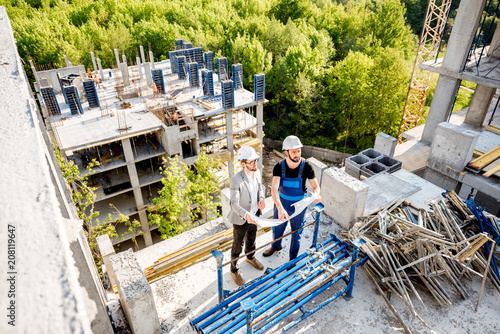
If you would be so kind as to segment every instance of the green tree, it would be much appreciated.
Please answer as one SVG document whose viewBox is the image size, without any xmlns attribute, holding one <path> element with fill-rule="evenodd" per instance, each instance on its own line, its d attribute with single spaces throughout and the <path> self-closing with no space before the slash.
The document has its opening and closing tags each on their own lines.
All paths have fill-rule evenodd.
<svg viewBox="0 0 500 334">
<path fill-rule="evenodd" d="M 148 218 L 150 225 L 157 224 L 163 240 L 181 233 L 186 225 L 187 214 L 190 210 L 191 206 L 191 201 L 188 195 L 187 189 L 188 181 L 187 175 L 189 170 L 188 166 L 176 157 L 170 158 L 163 158 L 163 167 L 159 168 L 164 176 L 161 181 L 163 186 L 161 190 L 159 190 L 157 198 L 153 199 L 155 206 L 149 210 Z"/>
<path fill-rule="evenodd" d="M 71 193 L 74 204 L 77 210 L 78 217 L 83 221 L 85 235 L 98 270 L 101 274 L 101 265 L 102 259 L 97 247 L 97 237 L 106 234 L 111 238 L 118 237 L 114 225 L 110 224 L 110 217 L 103 222 L 98 220 L 99 212 L 94 210 L 95 197 L 95 187 L 89 186 L 88 181 L 89 176 L 93 173 L 93 167 L 99 165 L 99 162 L 92 160 L 86 168 L 86 173 L 82 175 L 79 170 L 77 165 L 72 161 L 66 161 L 54 141 L 52 145 L 57 161 L 63 176 L 67 183 Z M 122 216 L 120 222 L 124 222 L 129 219 Z"/>
<path fill-rule="evenodd" d="M 187 189 L 187 195 L 195 206 L 191 213 L 191 218 L 194 219 L 200 215 L 205 223 L 221 215 L 218 210 L 220 205 L 220 189 L 218 185 L 219 177 L 214 173 L 220 168 L 221 164 L 218 158 L 209 157 L 205 151 L 201 151 L 192 169 L 187 171 L 187 178 L 189 182 Z"/>
</svg>

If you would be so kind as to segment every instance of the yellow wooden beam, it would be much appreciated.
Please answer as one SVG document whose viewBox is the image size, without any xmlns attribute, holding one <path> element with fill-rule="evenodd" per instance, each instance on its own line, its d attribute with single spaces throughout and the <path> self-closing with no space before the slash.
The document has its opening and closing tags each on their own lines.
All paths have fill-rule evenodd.
<svg viewBox="0 0 500 334">
<path fill-rule="evenodd" d="M 492 162 L 499 158 L 500 158 L 500 146 L 498 146 L 498 147 L 492 150 L 473 160 L 468 163 L 468 166 L 473 168 L 477 170 L 480 170 Z"/>
<path fill-rule="evenodd" d="M 494 174 L 499 171 L 500 171 L 500 164 L 498 165 L 487 172 L 483 174 L 483 176 L 488 177 Z"/>
</svg>

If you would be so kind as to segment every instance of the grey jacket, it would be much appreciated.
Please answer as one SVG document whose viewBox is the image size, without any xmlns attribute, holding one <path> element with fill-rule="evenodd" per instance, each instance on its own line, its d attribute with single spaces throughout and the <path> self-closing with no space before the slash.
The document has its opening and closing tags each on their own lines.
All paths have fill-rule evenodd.
<svg viewBox="0 0 500 334">
<path fill-rule="evenodd" d="M 242 225 L 246 222 L 245 215 L 250 210 L 251 202 L 251 197 L 249 189 L 249 180 L 244 170 L 242 169 L 231 178 L 230 183 L 230 192 L 231 196 L 230 201 L 230 205 L 231 209 L 227 217 L 230 222 L 235 225 Z M 261 179 L 261 172 L 258 170 L 253 172 L 258 184 L 258 190 L 257 199 L 258 201 L 265 200 L 265 194 Z M 254 212 L 250 214 L 256 214 Z"/>
</svg>

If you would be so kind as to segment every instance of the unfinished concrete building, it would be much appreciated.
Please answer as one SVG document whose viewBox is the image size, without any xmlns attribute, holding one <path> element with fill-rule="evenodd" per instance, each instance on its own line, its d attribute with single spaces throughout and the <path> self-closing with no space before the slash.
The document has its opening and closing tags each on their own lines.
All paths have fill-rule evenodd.
<svg viewBox="0 0 500 334">
<path fill-rule="evenodd" d="M 463 199 L 472 194 L 478 204 L 497 216 L 500 212 L 500 184 L 498 171 L 489 177 L 482 176 L 481 169 L 470 168 L 466 169 L 467 164 L 476 157 L 496 149 L 500 144 L 500 134 L 497 129 L 500 124 L 498 105 L 499 99 L 497 91 L 500 86 L 500 25 L 496 25 L 495 32 L 485 23 L 491 1 L 461 0 L 460 4 L 444 57 L 421 64 L 419 68 L 437 73 L 439 77 L 425 125 L 404 132 L 403 137 L 408 141 L 396 147 L 395 158 L 403 161 L 403 168 L 417 173 L 433 183 L 445 189 L 454 189 Z M 469 107 L 459 112 L 451 113 L 462 80 L 477 84 Z M 483 172 L 491 170 L 500 164 L 498 160 L 485 167 Z M 496 22 L 494 17 L 492 24 Z"/>
<path fill-rule="evenodd" d="M 58 171 L 54 155 L 50 148 L 50 139 L 45 130 L 16 51 L 14 38 L 4 8 L 0 7 L 0 39 L 5 47 L 5 58 L 0 76 L 0 98 L 4 122 L 0 123 L 3 152 L 1 182 L 8 190 L 0 193 L 4 220 L 21 232 L 16 239 L 19 260 L 18 293 L 14 301 L 18 308 L 18 330 L 65 333 L 113 333 L 107 314 L 109 295 L 120 299 L 133 330 L 140 333 L 139 325 L 150 332 L 160 333 L 160 323 L 167 325 L 163 332 L 190 333 L 189 321 L 217 302 L 216 264 L 213 258 L 182 269 L 174 276 L 149 284 L 145 282 L 144 269 L 166 254 L 173 256 L 185 253 L 186 247 L 214 232 L 226 232 L 220 219 L 135 253 L 125 252 L 115 255 L 110 241 L 99 246 L 118 282 L 118 296 L 104 290 L 91 257 L 70 196 Z M 167 92 L 161 97 L 156 97 L 152 84 L 139 86 L 136 82 L 148 80 L 146 71 L 133 71 L 122 60 L 119 70 L 101 71 L 97 60 L 97 74 L 105 79 L 95 89 L 99 107 L 90 106 L 85 88 L 89 81 L 84 78 L 83 67 L 73 71 L 59 70 L 61 75 L 49 80 L 49 75 L 37 78 L 39 94 L 49 94 L 52 86 L 55 103 L 47 107 L 46 120 L 53 126 L 50 130 L 70 159 L 74 159 L 83 171 L 90 158 L 97 157 L 102 163 L 102 180 L 95 181 L 101 188 L 101 200 L 112 199 L 130 191 L 139 217 L 138 197 L 146 206 L 148 192 L 157 175 L 147 171 L 159 156 L 178 154 L 190 164 L 193 160 L 192 152 L 198 153 L 204 143 L 210 143 L 211 123 L 205 127 L 200 120 L 212 121 L 216 111 L 225 116 L 227 130 L 216 138 L 226 143 L 226 155 L 230 156 L 236 137 L 235 130 L 238 113 L 208 100 L 191 97 L 197 89 L 185 87 L 185 98 L 193 109 L 192 124 L 189 112 L 175 114 L 182 122 L 175 124 L 173 112 L 186 110 L 179 102 L 174 110 Z M 382 185 L 375 183 L 375 177 L 360 182 L 339 170 L 314 163 L 317 174 L 322 176 L 325 212 L 329 216 L 344 214 L 321 222 L 320 237 L 345 231 L 357 217 L 375 209 L 386 194 L 393 196 L 407 189 L 400 186 L 403 182 L 420 185 L 421 191 L 413 186 L 411 203 L 425 209 L 430 197 L 439 196 L 443 190 L 407 171 L 420 172 L 435 183 L 444 182 L 468 192 L 464 184 L 472 186 L 482 192 L 498 189 L 498 179 L 465 173 L 461 161 L 467 164 L 483 135 L 467 126 L 442 123 L 443 119 L 431 120 L 441 111 L 434 104 L 426 127 L 431 135 L 429 141 L 413 139 L 397 147 L 395 156 L 404 162 L 403 170 L 396 172 L 401 182 L 393 184 L 394 178 L 383 174 Z M 340 301 L 312 317 L 297 330 L 312 333 L 346 332 L 353 333 L 390 332 L 403 330 L 388 315 L 387 307 L 374 290 L 368 278 L 360 271 L 354 298 L 348 302 Z M 473 331 L 477 329 L 494 332 L 498 326 L 498 296 L 494 290 L 485 294 L 483 302 L 488 303 L 481 314 L 471 312 L 468 300 L 447 309 L 431 308 L 426 327 L 414 319 L 413 325 L 421 332 Z M 257 114 L 250 127 L 260 140 L 262 133 L 261 101 L 246 93 Z M 462 0 L 455 26 L 461 26 L 464 18 L 483 8 L 471 0 Z M 282 255 L 264 260 L 266 266 L 273 267 L 288 263 L 286 256 Z M 57 92 L 58 80 L 65 80 L 62 87 L 75 86 L 64 95 L 71 98 L 66 102 Z M 160 77 L 172 85 L 183 80 L 164 73 Z M 262 273 L 247 266 L 243 269 L 250 278 L 259 277 Z M 489 188 L 480 188 L 467 178 L 482 178 Z M 169 61 L 155 63 L 152 70 L 169 69 Z M 102 124 L 99 133 L 109 131 L 106 136 L 95 135 L 93 125 Z M 8 332 L 13 329 L 3 321 L 0 325 L 0 333 Z M 303 249 L 312 237 L 310 228 L 304 235 Z M 260 236 L 259 242 L 271 241 L 271 233 Z M 153 67 L 150 62 L 141 61 L 139 68 Z M 405 135 L 420 138 L 417 129 Z M 205 102 L 217 107 L 211 111 L 203 106 Z M 140 94 L 148 90 L 152 96 L 149 100 Z M 181 96 L 174 90 L 169 94 L 174 99 Z M 195 108 L 201 108 L 203 115 L 197 118 Z M 161 81 L 155 81 L 156 89 L 161 91 Z M 108 171 L 114 171 L 107 181 L 104 177 Z M 225 275 L 224 282 L 231 285 L 231 278 Z M 470 44 L 464 43 L 461 49 L 464 53 Z M 85 129 L 84 134 L 76 133 L 75 128 Z M 78 144 L 82 136 L 90 142 Z M 129 87 L 123 83 L 128 72 Z M 127 289 L 134 290 L 136 294 L 127 294 Z M 392 189 L 381 192 L 389 184 Z M 479 289 L 475 279 L 474 292 Z M 449 50 L 454 50 L 451 38 Z M 273 208 L 269 198 L 267 208 Z M 190 125 L 183 132 L 180 127 Z M 57 109 L 64 117 L 58 117 Z"/>
<path fill-rule="evenodd" d="M 37 81 L 35 85 L 49 131 L 66 158 L 74 161 L 83 175 L 87 173 L 86 168 L 93 159 L 100 163 L 89 177 L 89 184 L 97 188 L 94 209 L 100 213 L 98 219 L 102 224 L 110 214 L 112 222 L 118 219 L 120 213 L 140 221 L 146 247 L 152 244 L 151 231 L 158 227 L 148 225 L 147 211 L 161 186 L 162 175 L 159 170 L 163 157 L 177 156 L 185 163 L 192 165 L 202 150 L 213 156 L 219 157 L 233 175 L 233 148 L 244 144 L 253 146 L 257 151 L 261 150 L 263 134 L 263 104 L 265 100 L 265 75 L 261 74 L 254 75 L 254 93 L 243 88 L 243 64 L 234 64 L 229 69 L 227 58 L 214 59 L 213 51 L 203 52 L 203 48 L 177 39 L 176 50 L 170 52 L 170 59 L 155 63 L 151 51 L 147 62 L 141 45 L 141 58 L 137 57 L 135 65 L 129 66 L 124 55 L 120 58 L 115 48 L 115 54 L 118 65 L 117 69 L 102 69 L 100 59 L 91 54 L 94 65 L 94 72 L 88 75 L 82 65 L 74 66 L 66 59 L 66 68 L 36 72 L 35 65 L 31 65 Z M 115 226 L 120 237 L 114 243 L 122 242 L 135 236 L 122 223 Z M 213 69 L 217 63 L 217 74 Z M 227 176 L 224 170 L 222 179 Z"/>
</svg>

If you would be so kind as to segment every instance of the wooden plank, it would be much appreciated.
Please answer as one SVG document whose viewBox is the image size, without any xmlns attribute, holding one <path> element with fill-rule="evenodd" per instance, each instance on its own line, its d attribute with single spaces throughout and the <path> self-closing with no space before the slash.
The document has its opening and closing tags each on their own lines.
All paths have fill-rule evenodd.
<svg viewBox="0 0 500 334">
<path fill-rule="evenodd" d="M 477 170 L 480 170 L 492 162 L 500 158 L 500 146 L 499 146 L 479 157 L 473 160 L 468 163 L 468 166 Z"/>
<path fill-rule="evenodd" d="M 497 160 L 491 163 L 483 169 L 487 172 L 482 175 L 489 178 L 491 175 L 495 175 L 500 177 L 500 159 L 497 159 Z"/>
<path fill-rule="evenodd" d="M 495 126 L 489 125 L 487 126 L 485 126 L 484 129 L 496 134 L 500 135 L 500 128 Z"/>
</svg>

